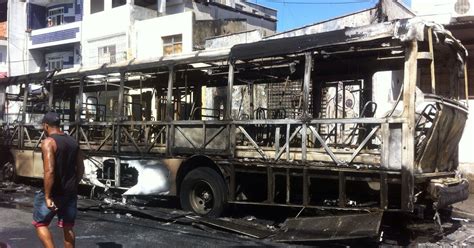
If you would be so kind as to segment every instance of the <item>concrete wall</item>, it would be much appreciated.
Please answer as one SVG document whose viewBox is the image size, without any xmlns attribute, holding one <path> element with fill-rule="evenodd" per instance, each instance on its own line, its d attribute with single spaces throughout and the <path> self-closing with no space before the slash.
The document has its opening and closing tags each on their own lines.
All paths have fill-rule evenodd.
<svg viewBox="0 0 474 248">
<path fill-rule="evenodd" d="M 183 53 L 188 53 L 193 51 L 193 12 L 185 12 L 179 14 L 169 15 L 147 20 L 139 21 L 135 22 L 136 38 L 136 45 L 134 48 L 138 59 L 145 59 L 163 56 L 163 42 L 162 37 L 166 36 L 182 34 L 182 49 Z"/>
<path fill-rule="evenodd" d="M 232 34 L 233 33 L 240 33 L 247 30 L 247 26 L 245 20 L 200 20 L 192 22 L 194 26 L 193 39 L 194 43 L 194 47 L 204 48 L 205 42 L 209 37 L 213 37 Z"/>
<path fill-rule="evenodd" d="M 435 21 L 442 24 L 446 24 L 450 23 L 452 18 L 456 16 L 455 7 L 457 0 L 430 0 L 428 5 L 426 0 L 412 0 L 411 9 L 416 13 L 418 17 L 421 17 L 425 19 Z M 473 7 L 474 2 L 471 2 L 471 7 Z"/>
<path fill-rule="evenodd" d="M 247 43 L 260 41 L 262 39 L 262 35 L 258 30 L 254 30 L 254 31 L 243 32 L 234 34 L 221 36 L 208 39 L 206 39 L 205 44 L 205 48 L 208 49 L 220 48 L 231 47 L 237 44 Z"/>
<path fill-rule="evenodd" d="M 111 9 L 111 5 L 103 11 L 98 13 L 90 14 L 90 6 L 87 0 L 84 4 L 84 8 L 85 14 L 83 18 L 82 24 L 84 28 L 82 32 L 82 44 L 83 66 L 93 66 L 101 64 L 98 54 L 99 47 L 115 45 L 117 58 L 121 60 L 127 59 L 127 54 L 129 45 L 129 41 L 127 38 L 130 33 L 131 17 L 130 18 L 131 9 L 129 5 L 125 5 Z"/>
<path fill-rule="evenodd" d="M 7 60 L 7 50 L 6 41 L 4 40 L 0 40 L 0 73 L 4 74 L 8 71 L 8 67 L 6 62 Z"/>
<path fill-rule="evenodd" d="M 219 7 L 215 5 L 206 5 L 199 3 L 193 1 L 190 7 L 195 14 L 196 21 L 203 20 L 213 20 L 220 19 L 224 20 L 237 19 L 246 20 L 246 30 L 255 30 L 253 29 L 261 30 L 265 36 L 271 35 L 275 33 L 276 29 L 276 21 L 270 21 L 264 18 L 244 13 L 234 10 Z"/>
<path fill-rule="evenodd" d="M 469 100 L 470 111 L 469 112 L 469 119 L 468 117 L 466 128 L 465 128 L 463 136 L 460 143 L 459 154 L 459 161 L 462 163 L 474 163 L 473 141 L 474 133 L 474 100 Z M 473 174 L 474 172 L 474 167 L 473 169 Z"/>
<path fill-rule="evenodd" d="M 29 65 L 29 60 L 32 59 L 28 52 L 27 45 L 28 40 L 27 25 L 27 4 L 24 2 L 13 0 L 9 0 L 8 4 L 11 18 L 8 22 L 9 34 L 9 40 L 10 44 L 8 54 L 9 52 L 10 69 L 11 67 L 10 75 L 12 76 L 24 74 L 28 73 Z"/>
<path fill-rule="evenodd" d="M 270 8 L 257 4 L 247 1 L 240 0 L 236 0 L 236 5 L 240 4 L 244 6 L 244 10 L 249 12 L 253 12 L 254 10 L 258 11 L 258 13 L 269 16 L 275 19 L 276 19 L 277 15 L 277 11 L 274 9 Z"/>
</svg>

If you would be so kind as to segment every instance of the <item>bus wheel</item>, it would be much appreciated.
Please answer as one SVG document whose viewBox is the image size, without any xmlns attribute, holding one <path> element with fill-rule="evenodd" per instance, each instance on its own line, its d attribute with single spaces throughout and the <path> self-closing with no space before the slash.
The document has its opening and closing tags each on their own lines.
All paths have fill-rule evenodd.
<svg viewBox="0 0 474 248">
<path fill-rule="evenodd" d="M 4 164 L 2 169 L 3 179 L 5 181 L 10 181 L 15 182 L 17 178 L 16 175 L 15 166 L 13 163 L 9 162 L 8 162 Z"/>
<path fill-rule="evenodd" d="M 213 217 L 217 217 L 221 215 L 227 202 L 227 187 L 222 176 L 218 174 L 215 170 L 206 167 L 202 167 L 193 170 L 188 173 L 182 181 L 180 193 L 180 203 L 183 210 L 195 212 L 196 214 Z"/>
</svg>

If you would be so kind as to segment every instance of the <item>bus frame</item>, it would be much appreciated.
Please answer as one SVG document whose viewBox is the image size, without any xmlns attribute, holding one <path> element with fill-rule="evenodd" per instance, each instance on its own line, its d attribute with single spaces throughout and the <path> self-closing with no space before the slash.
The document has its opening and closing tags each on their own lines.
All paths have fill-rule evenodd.
<svg viewBox="0 0 474 248">
<path fill-rule="evenodd" d="M 136 60 L 93 68 L 67 69 L 60 71 L 42 72 L 0 79 L 0 116 L 3 133 L 2 158 L 6 167 L 18 176 L 42 178 L 40 147 L 44 135 L 38 126 L 37 118 L 48 109 L 56 110 L 64 119 L 61 126 L 76 138 L 87 155 L 90 168 L 82 182 L 91 185 L 128 190 L 139 184 L 145 170 L 138 174 L 131 168 L 151 168 L 161 181 L 161 190 L 145 193 L 133 190 L 130 195 L 157 194 L 180 197 L 183 208 L 205 215 L 220 216 L 226 203 L 237 204 L 344 210 L 414 211 L 417 206 L 432 205 L 437 209 L 467 198 L 468 182 L 457 175 L 457 148 L 467 116 L 467 100 L 466 50 L 450 33 L 437 24 L 421 22 L 411 19 L 295 37 L 265 40 L 254 43 L 237 45 L 229 49 L 207 50 L 149 60 Z M 384 117 L 375 117 L 378 101 L 372 101 L 373 76 L 376 71 L 396 71 L 404 72 L 394 108 Z M 255 107 L 257 100 L 255 95 L 259 85 L 278 85 L 284 88 L 278 92 L 283 100 L 289 83 L 297 81 L 301 91 L 296 112 L 288 108 Z M 328 93 L 330 87 L 336 87 L 334 116 L 322 118 L 322 95 Z M 346 104 L 352 105 L 345 94 L 357 92 L 360 100 L 356 116 L 347 117 Z M 449 84 L 441 84 L 438 75 L 447 65 L 457 69 L 449 71 Z M 424 88 L 423 99 L 431 102 L 420 112 L 417 108 L 419 94 L 417 87 Z M 243 92 L 237 109 L 236 87 L 246 88 L 250 96 L 245 104 Z M 116 93 L 111 100 L 91 97 L 98 92 L 110 92 L 112 87 Z M 213 104 L 219 107 L 211 109 L 205 102 L 209 92 L 213 94 Z M 14 101 L 20 106 L 15 114 L 8 109 Z M 433 144 L 445 139 L 444 146 L 435 149 Z M 146 87 L 154 89 L 147 96 L 143 91 Z M 337 97 L 342 98 L 344 106 L 340 109 Z M 125 178 L 133 177 L 133 183 L 124 183 Z M 8 87 L 14 87 L 16 91 L 10 94 Z M 444 67 L 437 67 L 437 63 L 447 63 Z M 32 89 L 30 85 L 38 85 L 39 89 Z M 212 92 L 208 88 L 219 88 Z"/>
</svg>

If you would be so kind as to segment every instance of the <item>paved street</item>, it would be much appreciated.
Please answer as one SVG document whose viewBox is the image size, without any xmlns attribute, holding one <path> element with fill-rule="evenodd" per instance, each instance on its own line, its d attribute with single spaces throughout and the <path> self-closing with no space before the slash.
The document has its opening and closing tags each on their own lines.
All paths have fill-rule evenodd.
<svg viewBox="0 0 474 248">
<path fill-rule="evenodd" d="M 250 238 L 237 236 L 214 230 L 202 230 L 189 225 L 182 225 L 135 217 L 129 214 L 107 213 L 93 210 L 89 211 L 80 211 L 76 225 L 77 247 L 157 247 L 161 246 L 172 247 L 213 247 L 251 245 L 269 245 L 269 242 L 256 240 Z M 32 219 L 32 200 L 34 187 L 26 187 L 31 189 L 24 193 L 0 193 L 0 241 L 12 247 L 39 247 L 39 242 L 35 235 L 34 229 L 31 223 Z M 53 221 L 50 229 L 54 236 L 56 244 L 61 244 L 62 233 L 60 228 L 56 227 Z"/>
<path fill-rule="evenodd" d="M 96 209 L 86 210 L 81 208 L 76 226 L 77 247 L 157 247 L 161 246 L 172 247 L 212 247 L 235 246 L 288 246 L 289 244 L 273 242 L 267 239 L 261 240 L 207 227 L 190 222 L 185 224 L 140 217 L 117 211 L 100 211 Z M 387 215 L 382 224 L 382 242 L 372 239 L 318 243 L 304 243 L 290 244 L 294 246 L 318 246 L 325 247 L 329 245 L 337 247 L 348 245 L 376 246 L 383 245 L 417 245 L 421 247 L 446 246 L 468 247 L 474 245 L 474 224 L 466 219 L 454 219 L 448 218 L 443 220 L 443 234 L 439 234 L 437 227 L 432 221 L 402 218 L 398 215 Z M 39 242 L 31 225 L 32 197 L 36 187 L 31 185 L 20 185 L 17 192 L 0 191 L 0 247 L 39 247 Z M 52 224 L 52 230 L 56 244 L 61 244 L 61 229 Z M 79 205 L 84 205 L 87 200 L 81 200 Z"/>
</svg>

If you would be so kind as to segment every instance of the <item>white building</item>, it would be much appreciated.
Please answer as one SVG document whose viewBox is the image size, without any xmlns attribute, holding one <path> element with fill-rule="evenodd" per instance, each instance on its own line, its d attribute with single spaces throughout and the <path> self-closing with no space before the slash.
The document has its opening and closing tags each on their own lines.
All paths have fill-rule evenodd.
<svg viewBox="0 0 474 248">
<path fill-rule="evenodd" d="M 11 76 L 59 68 L 86 67 L 116 63 L 128 60 L 154 58 L 177 53 L 185 53 L 204 48 L 205 40 L 210 37 L 251 30 L 257 30 L 265 35 L 272 35 L 276 29 L 276 11 L 259 5 L 240 0 L 201 1 L 197 0 L 31 0 L 19 1 L 9 0 L 11 21 L 7 23 L 10 31 L 10 44 L 16 44 L 9 47 Z"/>
</svg>

